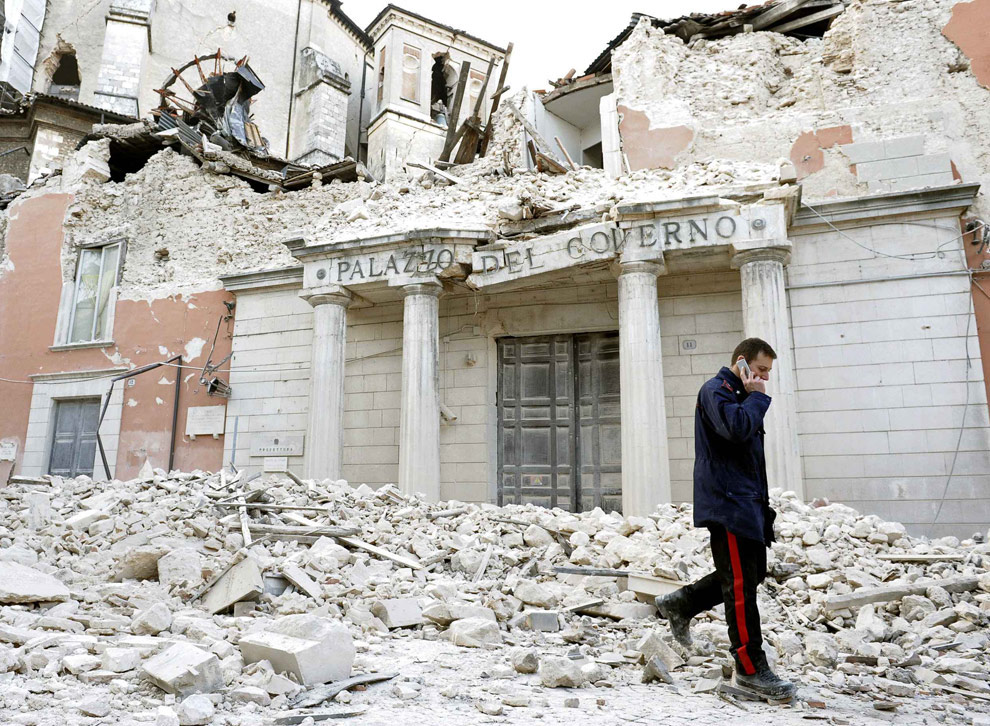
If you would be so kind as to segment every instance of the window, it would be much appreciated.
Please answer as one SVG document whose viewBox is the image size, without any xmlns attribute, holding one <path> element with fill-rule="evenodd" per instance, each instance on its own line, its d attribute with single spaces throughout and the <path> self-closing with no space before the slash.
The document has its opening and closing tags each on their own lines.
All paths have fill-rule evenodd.
<svg viewBox="0 0 990 726">
<path fill-rule="evenodd" d="M 380 109 L 384 97 L 385 75 L 385 67 L 386 49 L 383 47 L 380 52 L 378 74 L 377 101 Z"/>
<path fill-rule="evenodd" d="M 421 50 L 413 46 L 406 44 L 403 48 L 402 71 L 402 98 L 413 103 L 419 104 L 420 98 Z"/>
<path fill-rule="evenodd" d="M 67 328 L 67 335 L 64 342 L 68 344 L 103 340 L 110 337 L 112 313 L 118 274 L 121 243 L 115 243 L 100 247 L 85 248 L 80 251 Z"/>
</svg>

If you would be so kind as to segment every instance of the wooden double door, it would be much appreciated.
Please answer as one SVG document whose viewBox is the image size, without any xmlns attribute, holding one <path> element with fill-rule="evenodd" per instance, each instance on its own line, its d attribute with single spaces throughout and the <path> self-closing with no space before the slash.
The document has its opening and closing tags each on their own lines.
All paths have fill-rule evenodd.
<svg viewBox="0 0 990 726">
<path fill-rule="evenodd" d="M 606 511 L 621 511 L 621 464 L 619 342 L 618 332 L 606 332 L 498 339 L 498 505 L 530 503 L 578 512 L 600 507 Z"/>
</svg>

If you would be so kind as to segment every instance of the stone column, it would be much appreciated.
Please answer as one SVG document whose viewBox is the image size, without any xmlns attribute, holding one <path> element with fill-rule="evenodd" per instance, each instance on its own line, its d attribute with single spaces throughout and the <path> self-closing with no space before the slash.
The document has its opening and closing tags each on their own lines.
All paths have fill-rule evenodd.
<svg viewBox="0 0 990 726">
<path fill-rule="evenodd" d="M 440 468 L 438 372 L 438 299 L 443 287 L 436 281 L 410 283 L 403 286 L 404 301 L 399 466 L 399 488 L 404 494 L 421 493 L 432 503 L 440 500 Z"/>
<path fill-rule="evenodd" d="M 620 337 L 622 495 L 623 515 L 628 516 L 645 516 L 654 511 L 657 504 L 671 501 L 669 462 L 662 366 L 657 280 L 664 267 L 656 262 L 633 261 L 619 263 L 618 290 Z"/>
<path fill-rule="evenodd" d="M 804 497 L 803 476 L 797 428 L 796 381 L 789 311 L 784 282 L 784 265 L 789 262 L 790 244 L 737 250 L 732 259 L 732 266 L 740 270 L 744 329 L 745 337 L 758 337 L 768 342 L 778 355 L 767 385 L 767 392 L 772 401 L 765 423 L 766 436 L 765 445 L 769 486 L 791 490 Z"/>
<path fill-rule="evenodd" d="M 340 479 L 342 463 L 345 359 L 346 325 L 346 310 L 352 299 L 350 292 L 341 286 L 330 285 L 321 288 L 304 290 L 301 296 L 313 306 L 313 330 L 308 429 L 305 444 L 305 476 L 317 479 Z"/>
</svg>

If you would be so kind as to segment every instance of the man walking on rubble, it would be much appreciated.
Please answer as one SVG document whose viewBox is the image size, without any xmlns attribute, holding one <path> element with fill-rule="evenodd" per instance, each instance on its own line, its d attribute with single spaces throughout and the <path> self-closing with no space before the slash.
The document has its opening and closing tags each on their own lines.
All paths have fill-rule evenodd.
<svg viewBox="0 0 990 726">
<path fill-rule="evenodd" d="M 698 396 L 695 417 L 694 525 L 709 528 L 715 571 L 696 582 L 655 600 L 660 614 L 667 619 L 676 640 L 687 647 L 692 643 L 689 628 L 691 618 L 723 602 L 735 666 L 733 685 L 762 699 L 787 701 L 795 695 L 795 686 L 772 673 L 764 653 L 756 591 L 766 574 L 768 548 L 774 539 L 773 522 L 777 514 L 770 508 L 764 452 L 763 419 L 771 403 L 765 384 L 777 355 L 769 344 L 755 337 L 742 341 L 732 354 L 732 367 L 724 367 L 702 386 Z"/>
</svg>

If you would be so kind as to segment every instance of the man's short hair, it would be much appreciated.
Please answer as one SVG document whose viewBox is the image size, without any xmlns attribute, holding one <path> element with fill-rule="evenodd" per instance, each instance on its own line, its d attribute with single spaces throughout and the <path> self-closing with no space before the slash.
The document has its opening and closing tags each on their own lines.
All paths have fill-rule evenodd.
<svg viewBox="0 0 990 726">
<path fill-rule="evenodd" d="M 739 343 L 732 354 L 731 364 L 734 364 L 742 354 L 748 364 L 762 352 L 772 359 L 776 359 L 777 355 L 771 346 L 764 340 L 757 338 L 748 338 Z"/>
</svg>

